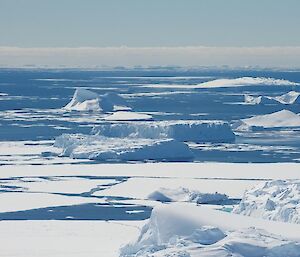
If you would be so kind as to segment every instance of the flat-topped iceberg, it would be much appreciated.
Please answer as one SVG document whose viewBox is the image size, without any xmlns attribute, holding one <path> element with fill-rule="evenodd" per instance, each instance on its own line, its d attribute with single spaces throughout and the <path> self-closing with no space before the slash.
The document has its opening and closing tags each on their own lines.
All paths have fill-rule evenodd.
<svg viewBox="0 0 300 257">
<path fill-rule="evenodd" d="M 118 111 L 104 118 L 105 120 L 110 121 L 127 121 L 134 120 L 132 121 L 143 120 L 151 120 L 152 118 L 152 116 L 148 114 L 135 112 L 127 111 Z"/>
<path fill-rule="evenodd" d="M 63 109 L 69 111 L 81 111 L 108 112 L 124 110 L 131 110 L 131 108 L 127 106 L 126 100 L 119 95 L 115 93 L 107 93 L 101 96 L 94 92 L 83 88 L 77 88 L 71 100 Z"/>
<path fill-rule="evenodd" d="M 269 114 L 263 115 L 258 115 L 250 118 L 244 119 L 243 119 L 235 123 L 234 123 L 232 127 L 237 130 L 246 130 L 250 129 L 254 127 L 269 128 L 291 127 L 300 127 L 300 116 L 288 110 L 282 110 L 277 112 Z"/>
<path fill-rule="evenodd" d="M 246 191 L 240 203 L 233 211 L 235 213 L 249 216 L 262 218 L 272 220 L 287 222 L 296 223 L 300 224 L 300 181 L 290 181 L 277 180 L 273 181 L 265 182 L 259 184 L 252 188 Z"/>
<path fill-rule="evenodd" d="M 194 190 L 190 190 L 187 188 L 179 187 L 181 188 L 174 189 L 164 188 L 160 188 L 157 190 L 148 195 L 148 199 L 157 201 L 166 202 L 194 202 L 200 204 L 218 204 L 228 200 L 228 196 L 224 194 L 217 193 L 204 193 Z"/>
<path fill-rule="evenodd" d="M 109 124 L 104 124 L 94 128 L 93 133 L 108 137 L 118 137 L 147 138 L 157 139 L 158 138 L 172 138 L 179 141 L 203 142 L 232 142 L 235 140 L 235 136 L 227 122 L 219 121 L 214 121 L 182 120 L 180 121 L 158 121 L 138 123 L 139 122 L 133 122 Z"/>
<path fill-rule="evenodd" d="M 155 207 L 152 212 L 149 222 L 143 227 L 137 240 L 121 248 L 120 253 L 120 257 L 158 256 L 180 256 L 185 257 L 194 256 L 209 257 L 213 256 L 224 257 L 230 256 L 261 257 L 265 256 L 274 257 L 280 256 L 295 257 L 299 257 L 300 245 L 298 241 L 300 237 L 296 230 L 300 228 L 300 225 L 284 224 L 278 222 L 263 220 L 259 220 L 249 217 L 224 212 L 190 204 L 174 203 L 170 204 L 163 204 Z M 286 236 L 289 239 L 284 239 L 281 234 Z"/>
<path fill-rule="evenodd" d="M 270 97 L 272 96 L 260 96 L 254 97 L 256 96 L 244 95 L 245 103 L 252 104 L 285 104 L 283 105 L 299 104 L 300 102 L 300 93 L 295 91 L 291 91 L 287 93 L 280 96 Z"/>
<path fill-rule="evenodd" d="M 66 156 L 77 159 L 85 159 L 96 160 L 105 162 L 138 161 L 154 160 L 159 161 L 183 161 L 192 159 L 193 155 L 187 144 L 170 139 L 156 139 L 158 140 L 146 139 L 111 138 L 95 135 L 71 134 L 64 134 L 56 138 L 54 145 L 55 147 L 62 148 L 61 156 Z"/>
</svg>

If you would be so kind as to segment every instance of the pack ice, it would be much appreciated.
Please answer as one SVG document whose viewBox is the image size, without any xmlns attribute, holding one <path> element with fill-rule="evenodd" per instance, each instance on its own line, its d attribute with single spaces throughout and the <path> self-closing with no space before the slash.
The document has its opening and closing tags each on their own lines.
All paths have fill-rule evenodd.
<svg viewBox="0 0 300 257">
<path fill-rule="evenodd" d="M 254 127 L 270 128 L 291 127 L 300 127 L 300 116 L 288 110 L 283 110 L 269 114 L 263 115 L 258 115 L 250 118 L 244 119 L 241 120 L 235 123 L 234 123 L 232 127 L 237 130 L 246 130 L 250 129 Z"/>
<path fill-rule="evenodd" d="M 195 256 L 201 256 L 205 257 L 212 256 L 225 257 L 229 256 L 260 257 L 276 257 L 283 256 L 294 257 L 299 256 L 300 248 L 300 244 L 293 240 L 299 240 L 300 235 L 296 233 L 300 229 L 300 225 L 292 226 L 288 224 L 264 220 L 259 220 L 249 217 L 224 212 L 190 204 L 177 203 L 163 204 L 155 207 L 152 212 L 149 222 L 143 227 L 137 239 L 120 249 L 120 257 L 147 256 L 159 257 L 174 256 L 186 257 Z M 285 235 L 286 239 L 280 236 L 281 234 Z"/>
<path fill-rule="evenodd" d="M 286 222 L 296 223 L 300 224 L 300 181 L 290 181 L 276 180 L 259 184 L 251 189 L 246 191 L 240 203 L 233 211 L 235 213 L 250 216 L 262 218 L 270 220 L 274 220 Z"/>
</svg>

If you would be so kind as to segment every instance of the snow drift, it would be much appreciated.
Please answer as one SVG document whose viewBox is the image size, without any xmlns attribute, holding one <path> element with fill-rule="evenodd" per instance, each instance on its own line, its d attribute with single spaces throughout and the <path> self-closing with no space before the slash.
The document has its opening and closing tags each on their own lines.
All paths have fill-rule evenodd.
<svg viewBox="0 0 300 257">
<path fill-rule="evenodd" d="M 261 77 L 239 77 L 241 78 L 227 79 L 218 79 L 202 83 L 198 85 L 196 85 L 200 88 L 209 88 L 230 87 L 249 86 L 254 85 L 264 85 L 285 86 L 296 86 L 300 84 L 298 83 L 289 81 L 289 80 L 271 78 Z"/>
<path fill-rule="evenodd" d="M 217 121 L 202 121 L 191 120 L 187 121 L 170 121 L 148 122 L 140 123 L 136 122 L 112 124 L 106 124 L 98 126 L 93 129 L 93 133 L 108 137 L 115 137 L 146 138 L 152 139 L 167 138 L 172 138 L 178 141 L 205 142 L 232 142 L 235 140 L 235 136 L 227 122 Z"/>
<path fill-rule="evenodd" d="M 252 128 L 253 127 L 270 128 L 291 127 L 300 127 L 300 116 L 288 110 L 282 110 L 277 112 L 269 114 L 263 115 L 258 115 L 250 118 L 244 119 L 241 120 L 235 123 L 234 123 L 232 127 L 237 130 L 247 130 Z"/>
<path fill-rule="evenodd" d="M 217 193 L 217 192 L 212 194 L 210 193 L 202 193 L 198 191 L 190 191 L 189 189 L 180 187 L 176 189 L 160 188 L 157 190 L 148 195 L 148 199 L 157 201 L 166 202 L 195 202 L 199 204 L 214 204 L 222 202 L 228 200 L 228 196 L 224 194 Z"/>
<path fill-rule="evenodd" d="M 136 241 L 125 246 L 120 251 L 120 256 L 182 256 L 214 256 L 223 257 L 227 256 L 262 257 L 266 256 L 273 257 L 285 256 L 290 257 L 294 257 L 299 256 L 300 244 L 292 240 L 300 241 L 299 231 L 300 225 L 297 225 L 257 219 L 210 209 L 205 207 L 188 204 L 177 203 L 175 204 L 161 205 L 154 208 L 149 221 L 142 229 L 139 236 Z M 282 239 L 281 234 L 287 237 L 287 239 Z"/>
<path fill-rule="evenodd" d="M 246 191 L 240 204 L 235 208 L 233 212 L 239 214 L 267 219 L 300 224 L 300 181 L 290 181 L 274 180 L 276 181 L 265 182 L 258 185 L 249 190 Z"/>
<path fill-rule="evenodd" d="M 96 135 L 70 134 L 64 134 L 56 138 L 54 145 L 55 147 L 62 148 L 61 156 L 66 156 L 77 159 L 88 159 L 102 161 L 110 161 L 114 162 L 123 161 L 140 161 L 149 160 L 172 161 L 182 161 L 192 159 L 193 155 L 189 148 L 186 144 L 170 139 L 161 139 L 155 140 L 145 139 L 109 138 Z"/>
<path fill-rule="evenodd" d="M 300 93 L 293 91 L 291 91 L 287 93 L 280 96 L 270 97 L 272 96 L 260 96 L 256 97 L 248 95 L 244 95 L 245 103 L 252 104 L 282 104 L 287 105 L 296 104 L 300 104 Z"/>
<path fill-rule="evenodd" d="M 78 88 L 75 92 L 72 99 L 63 109 L 69 111 L 93 111 L 98 112 L 100 111 L 107 112 L 123 110 L 130 110 L 131 108 L 127 106 L 126 101 L 122 97 L 115 93 L 107 93 L 102 96 L 100 96 L 96 93 L 86 89 Z"/>
</svg>

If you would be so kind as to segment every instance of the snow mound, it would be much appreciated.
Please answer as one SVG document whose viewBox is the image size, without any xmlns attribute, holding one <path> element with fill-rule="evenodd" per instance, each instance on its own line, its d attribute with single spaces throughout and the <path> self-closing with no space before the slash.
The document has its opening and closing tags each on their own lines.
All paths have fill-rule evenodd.
<svg viewBox="0 0 300 257">
<path fill-rule="evenodd" d="M 284 85 L 285 86 L 295 86 L 300 84 L 298 83 L 292 82 L 288 80 L 271 78 L 261 77 L 239 77 L 241 78 L 227 79 L 218 79 L 202 83 L 197 86 L 200 88 L 209 88 L 230 87 L 248 86 L 255 85 L 271 85 L 280 86 Z"/>
<path fill-rule="evenodd" d="M 273 97 L 267 96 L 263 96 L 253 97 L 255 96 L 246 95 L 244 96 L 245 102 L 245 103 L 252 104 L 283 104 L 287 105 L 294 104 L 300 104 L 300 93 L 293 91 L 291 91 L 287 93 L 280 96 Z"/>
<path fill-rule="evenodd" d="M 277 257 L 281 256 L 294 257 L 299 256 L 300 246 L 298 242 L 288 240 L 274 234 L 261 228 L 273 225 L 273 231 L 275 226 L 280 234 L 279 226 L 287 224 L 274 224 L 277 222 L 267 221 L 262 225 L 258 225 L 255 221 L 249 217 L 241 216 L 190 204 L 177 204 L 160 205 L 154 208 L 148 223 L 142 229 L 139 236 L 136 241 L 125 246 L 120 249 L 120 257 L 157 256 L 178 256 L 182 257 L 191 256 L 201 256 L 206 257 L 211 256 L 225 257 L 229 256 L 262 257 L 266 256 L 271 257 Z M 254 221 L 241 225 L 240 220 Z M 297 228 L 293 228 L 295 234 Z M 252 223 L 253 227 L 248 225 Z"/>
<path fill-rule="evenodd" d="M 288 181 L 276 180 L 273 181 L 262 183 L 256 186 L 251 189 L 246 191 L 240 204 L 235 208 L 233 212 L 239 214 L 267 219 L 300 224 L 300 181 Z"/>
<path fill-rule="evenodd" d="M 89 90 L 78 88 L 75 92 L 72 99 L 63 109 L 69 111 L 100 111 L 102 110 L 100 106 L 99 97 L 99 95 Z"/>
<path fill-rule="evenodd" d="M 105 116 L 105 120 L 110 121 L 127 121 L 134 120 L 132 121 L 143 120 L 151 120 L 152 118 L 152 116 L 148 114 L 140 113 L 136 112 L 124 111 L 118 111 L 114 113 L 113 114 L 106 117 Z"/>
<path fill-rule="evenodd" d="M 109 138 L 96 135 L 70 134 L 64 134 L 56 138 L 54 145 L 55 147 L 62 148 L 62 152 L 60 156 L 67 156 L 76 159 L 89 159 L 93 160 L 118 162 L 121 161 L 143 161 L 147 160 L 174 161 L 181 161 L 193 159 L 193 155 L 188 146 L 184 143 L 169 139 L 161 139 L 155 140 L 145 139 Z"/>
<path fill-rule="evenodd" d="M 300 116 L 288 110 L 282 110 L 277 112 L 269 114 L 264 115 L 260 115 L 245 119 L 243 119 L 235 123 L 234 123 L 232 127 L 237 130 L 242 130 L 251 129 L 251 127 L 271 128 L 290 127 L 300 127 Z"/>
<path fill-rule="evenodd" d="M 228 123 L 220 121 L 195 121 L 192 120 L 188 121 L 164 121 L 154 122 L 136 123 L 138 122 L 111 124 L 106 124 L 95 127 L 92 133 L 108 137 L 115 137 L 146 138 L 154 139 L 165 138 L 172 138 L 179 141 L 204 142 L 234 142 L 235 136 Z"/>
<path fill-rule="evenodd" d="M 151 200 L 159 201 L 164 202 L 195 202 L 199 204 L 214 204 L 222 202 L 228 200 L 228 196 L 224 194 L 217 193 L 217 192 L 213 194 L 209 193 L 202 193 L 198 191 L 190 191 L 189 189 L 180 187 L 176 189 L 160 188 L 157 190 L 148 195 L 148 199 Z"/>
<path fill-rule="evenodd" d="M 75 92 L 72 99 L 63 109 L 69 111 L 93 111 L 97 112 L 102 111 L 106 112 L 126 110 L 132 110 L 127 104 L 124 98 L 119 95 L 115 93 L 107 93 L 102 96 L 100 96 L 96 93 L 86 89 L 78 88 Z"/>
</svg>

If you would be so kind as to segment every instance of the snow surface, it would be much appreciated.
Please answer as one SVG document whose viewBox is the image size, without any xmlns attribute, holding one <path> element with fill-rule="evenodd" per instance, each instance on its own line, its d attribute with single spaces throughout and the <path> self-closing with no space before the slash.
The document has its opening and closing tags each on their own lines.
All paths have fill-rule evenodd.
<svg viewBox="0 0 300 257">
<path fill-rule="evenodd" d="M 129 111 L 118 111 L 104 118 L 105 120 L 110 121 L 125 121 L 134 120 L 132 121 L 141 120 L 151 120 L 152 118 L 152 116 L 148 114 L 135 112 Z"/>
<path fill-rule="evenodd" d="M 233 123 L 233 128 L 237 130 L 242 130 L 246 128 L 253 127 L 273 128 L 288 127 L 300 127 L 300 116 L 288 110 L 282 110 L 277 112 L 269 114 L 263 115 L 258 115 L 250 118 L 244 119 L 234 124 Z"/>
<path fill-rule="evenodd" d="M 77 159 L 88 159 L 102 161 L 134 161 L 157 160 L 164 160 L 173 161 L 188 160 L 193 158 L 193 155 L 189 148 L 186 144 L 170 139 L 159 139 L 155 140 L 147 139 L 110 138 L 96 135 L 70 134 L 64 134 L 56 138 L 54 145 L 55 146 L 63 149 L 61 156 L 68 156 Z"/>
<path fill-rule="evenodd" d="M 116 137 L 147 138 L 151 139 L 166 138 L 172 138 L 179 141 L 206 142 L 232 142 L 235 140 L 235 136 L 227 122 L 217 121 L 210 121 L 188 120 L 182 121 L 161 121 L 157 122 L 131 123 L 106 124 L 97 126 L 93 129 L 93 133 L 108 137 Z"/>
<path fill-rule="evenodd" d="M 233 212 L 239 214 L 271 220 L 284 221 L 282 222 L 300 223 L 300 180 L 283 181 L 285 180 L 275 180 L 272 181 L 261 183 L 246 191 L 239 205 L 235 208 Z"/>
<path fill-rule="evenodd" d="M 217 193 L 202 193 L 198 191 L 191 191 L 187 188 L 180 187 L 180 188 L 173 189 L 167 188 L 160 188 L 157 190 L 148 195 L 148 199 L 157 201 L 166 202 L 195 202 L 199 204 L 206 204 L 210 203 L 211 204 L 220 202 L 228 200 L 228 196 L 224 194 Z"/>
<path fill-rule="evenodd" d="M 264 256 L 275 257 L 284 256 L 295 257 L 299 256 L 300 246 L 299 242 L 300 238 L 299 233 L 300 225 L 294 225 L 271 221 L 261 220 L 249 217 L 224 212 L 190 204 L 174 203 L 175 204 L 162 205 L 156 206 L 153 210 L 149 221 L 142 229 L 138 238 L 133 242 L 121 248 L 120 253 L 121 257 L 130 256 L 180 256 L 184 257 L 189 256 L 216 256 L 220 257 L 225 256 L 263 257 Z"/>
</svg>

